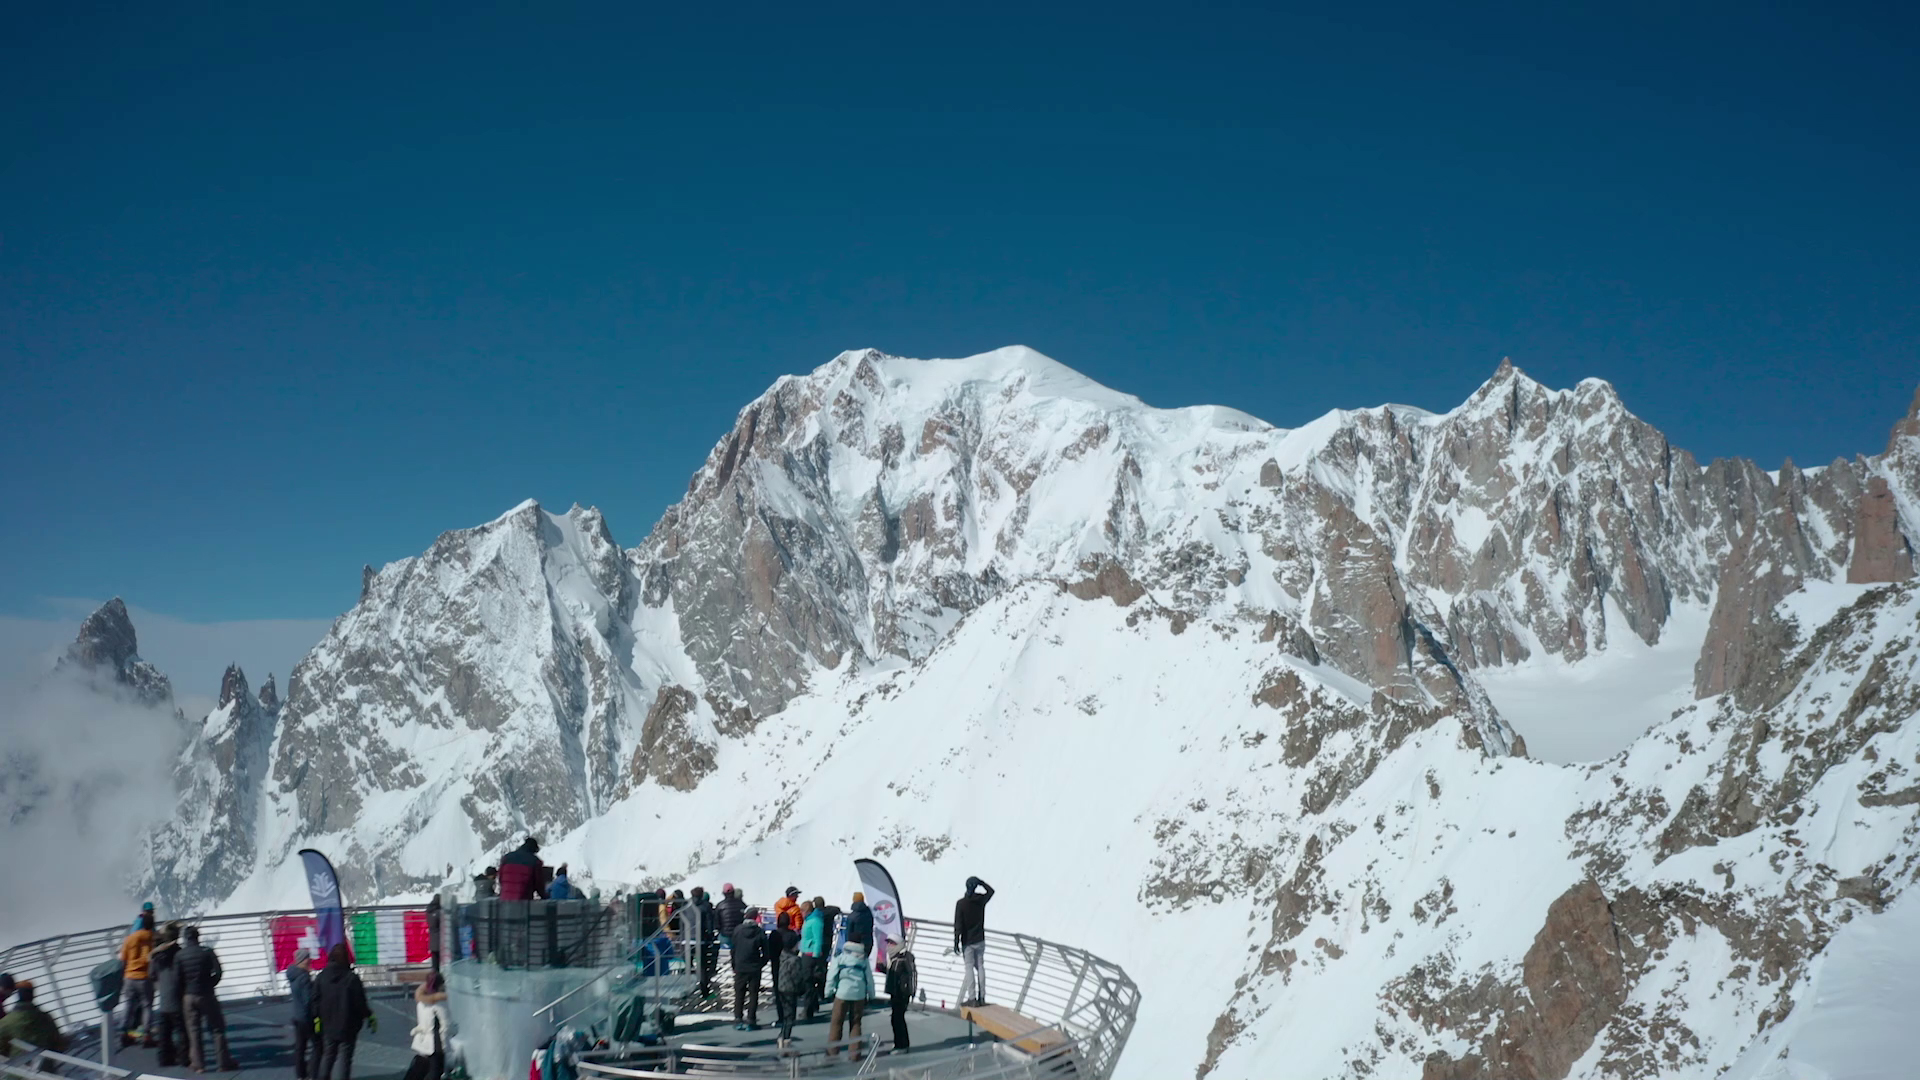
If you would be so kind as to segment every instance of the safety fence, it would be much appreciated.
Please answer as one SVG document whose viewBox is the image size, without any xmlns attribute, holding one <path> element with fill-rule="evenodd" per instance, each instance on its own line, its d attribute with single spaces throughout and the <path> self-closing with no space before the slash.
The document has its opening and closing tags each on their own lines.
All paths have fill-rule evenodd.
<svg viewBox="0 0 1920 1080">
<path fill-rule="evenodd" d="M 288 992 L 284 971 L 299 948 L 312 946 L 316 915 L 312 910 L 285 910 L 184 919 L 182 925 L 198 927 L 201 944 L 215 950 L 223 971 L 216 995 L 226 1001 L 282 996 Z M 90 977 L 95 966 L 117 957 L 131 927 L 122 925 L 27 942 L 0 952 L 0 970 L 36 984 L 36 1004 L 52 1013 L 64 1029 L 99 1023 L 100 1015 Z M 431 934 L 426 910 L 418 906 L 388 905 L 347 909 L 346 930 L 360 975 L 369 986 L 395 985 L 428 965 Z"/>
<path fill-rule="evenodd" d="M 1000 1044 L 983 1044 L 977 1051 L 918 1063 L 909 1059 L 869 1058 L 870 1074 L 903 1080 L 940 1080 L 946 1076 L 1038 1077 L 1069 1071 L 1092 1080 L 1108 1080 L 1131 1033 L 1139 1007 L 1139 989 L 1119 966 L 1080 949 L 1028 935 L 987 930 L 985 999 L 1065 1036 L 1066 1042 L 1037 1054 L 1020 1053 Z M 582 1063 L 582 1070 L 612 1077 L 670 1076 L 685 1068 L 688 1053 L 726 1056 L 730 1071 L 801 1077 L 825 1063 L 802 1054 L 682 1046 L 610 1061 Z M 957 1013 L 961 1003 L 964 958 L 953 951 L 954 927 L 945 921 L 908 919 L 907 945 L 914 954 L 919 986 L 916 1002 L 923 1008 Z M 729 951 L 722 948 L 714 967 L 714 1007 L 732 1002 L 733 985 Z M 684 942 L 674 955 L 690 970 L 699 962 L 690 944 Z M 875 1048 L 886 1049 L 888 1039 L 868 1037 Z M 883 995 L 882 980 L 876 975 L 876 994 Z"/>
<path fill-rule="evenodd" d="M 503 959 L 601 969 L 626 984 L 654 983 L 647 1002 L 693 1013 L 732 1002 L 730 950 L 717 947 L 710 996 L 697 993 L 700 929 L 683 918 L 648 925 L 620 903 L 571 909 L 549 920 L 537 905 L 451 905 L 437 928 L 422 907 L 393 905 L 349 909 L 346 920 L 358 971 L 369 987 L 415 982 L 428 965 L 434 930 L 440 931 L 444 956 L 469 958 L 499 971 Z M 1038 1077 L 1068 1072 L 1094 1080 L 1109 1080 L 1134 1026 L 1139 989 L 1120 967 L 1086 951 L 1025 934 L 988 930 L 984 999 L 1065 1036 L 1061 1042 L 1033 1055 L 991 1042 L 965 1053 L 920 1060 L 882 1056 L 886 1038 L 868 1036 L 865 1074 L 902 1080 L 943 1080 L 947 1076 Z M 187 921 L 219 955 L 224 973 L 217 993 L 224 1001 L 266 998 L 287 994 L 284 972 L 295 950 L 310 943 L 315 914 L 309 909 L 214 916 Z M 90 977 L 94 967 L 117 956 L 129 929 L 123 925 L 24 943 L 0 953 L 0 969 L 37 984 L 37 999 L 67 1030 L 100 1022 Z M 679 1074 L 701 1054 L 727 1058 L 730 1071 L 799 1077 L 829 1063 L 798 1055 L 682 1045 L 628 1059 L 581 1061 L 582 1070 L 614 1078 Z M 916 960 L 919 1008 L 956 1012 L 960 1006 L 964 967 L 949 922 L 908 919 L 907 938 Z M 577 998 L 556 993 L 535 1003 L 549 1030 L 596 1022 L 609 996 L 601 976 L 587 975 L 592 987 Z M 641 928 L 656 930 L 645 938 L 632 937 Z"/>
</svg>

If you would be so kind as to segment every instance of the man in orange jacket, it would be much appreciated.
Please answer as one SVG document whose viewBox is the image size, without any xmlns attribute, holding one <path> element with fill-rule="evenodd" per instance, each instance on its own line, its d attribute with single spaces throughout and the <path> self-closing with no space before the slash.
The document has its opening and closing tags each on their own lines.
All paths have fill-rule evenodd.
<svg viewBox="0 0 1920 1080">
<path fill-rule="evenodd" d="M 773 909 L 777 925 L 782 928 L 798 932 L 801 927 L 803 916 L 800 910 L 800 889 L 790 885 L 782 897 L 775 902 Z"/>
<path fill-rule="evenodd" d="M 123 995 L 126 1007 L 120 1043 L 122 1047 L 131 1046 L 136 1039 L 142 1039 L 149 1047 L 157 1045 L 153 1013 L 153 984 L 150 964 L 154 938 L 154 917 L 151 910 L 143 910 L 135 929 L 124 938 L 119 955 L 123 968 Z"/>
</svg>

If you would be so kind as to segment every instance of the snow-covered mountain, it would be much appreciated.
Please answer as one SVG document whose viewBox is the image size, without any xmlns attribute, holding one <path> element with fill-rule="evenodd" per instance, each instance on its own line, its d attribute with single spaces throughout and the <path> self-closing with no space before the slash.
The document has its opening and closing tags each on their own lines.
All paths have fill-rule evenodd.
<svg viewBox="0 0 1920 1080">
<path fill-rule="evenodd" d="M 1920 739 L 1913 549 L 1920 534 L 1920 397 L 1881 454 L 1771 473 L 1741 459 L 1700 464 L 1630 412 L 1603 381 L 1550 391 L 1509 365 L 1448 414 L 1395 406 L 1331 414 L 1289 431 L 1225 408 L 1154 409 L 1021 347 L 962 360 L 916 361 L 859 351 L 777 384 L 747 407 L 649 537 L 623 552 L 596 510 L 552 514 L 531 502 L 364 577 L 362 599 L 295 670 L 278 714 L 225 694 L 191 754 L 194 790 L 152 883 L 176 907 L 297 900 L 292 851 L 311 842 L 332 852 L 355 899 L 420 891 L 465 876 L 527 831 L 599 879 L 664 884 L 726 876 L 764 897 L 877 851 L 889 859 L 913 909 L 939 914 L 969 872 L 1002 886 L 996 921 L 1089 947 L 1124 964 L 1143 986 L 1142 1026 L 1121 1067 L 1128 1076 L 1691 1076 L 1719 1069 L 1785 1029 L 1815 959 L 1840 924 L 1891 902 L 1915 875 L 1909 767 Z M 1653 728 L 1608 762 L 1567 766 L 1532 760 L 1501 706 L 1519 672 L 1575 698 L 1599 664 L 1645 652 L 1686 659 Z"/>
</svg>

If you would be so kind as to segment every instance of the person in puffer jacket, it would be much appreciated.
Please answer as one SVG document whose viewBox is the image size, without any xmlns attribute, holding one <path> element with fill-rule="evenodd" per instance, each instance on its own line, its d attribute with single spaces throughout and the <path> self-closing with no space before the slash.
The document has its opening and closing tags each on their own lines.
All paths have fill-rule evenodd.
<svg viewBox="0 0 1920 1080">
<path fill-rule="evenodd" d="M 830 1020 L 828 1058 L 836 1057 L 844 1023 L 847 1027 L 847 1038 L 855 1041 L 851 1051 L 851 1059 L 858 1062 L 861 1057 L 858 1041 L 862 1033 L 862 1017 L 868 1002 L 873 996 L 873 974 L 867 959 L 866 947 L 850 940 L 833 959 L 825 981 L 834 1001 Z"/>
<path fill-rule="evenodd" d="M 317 1072 L 318 1042 L 314 1037 L 315 1017 L 313 982 L 310 962 L 313 955 L 307 948 L 299 948 L 285 972 L 289 990 L 290 1021 L 293 1031 L 295 1080 L 311 1080 Z"/>
<path fill-rule="evenodd" d="M 782 1050 L 791 1048 L 792 1034 L 801 999 L 811 987 L 811 975 L 807 960 L 799 951 L 800 935 L 789 930 L 778 931 L 783 946 L 774 983 L 775 1004 L 779 1027 L 778 1046 Z"/>
<path fill-rule="evenodd" d="M 314 981 L 315 1010 L 318 1016 L 319 1034 L 322 1045 L 316 1080 L 334 1080 L 334 1064 L 339 1063 L 341 1080 L 351 1080 L 352 1064 L 358 1035 L 362 1027 L 369 1024 L 377 1032 L 377 1019 L 370 1008 L 362 980 L 353 970 L 348 946 L 337 942 L 329 949 L 327 966 Z"/>
<path fill-rule="evenodd" d="M 445 1048 L 451 1025 L 443 976 L 436 971 L 415 990 L 416 1024 L 411 1033 L 411 1045 L 414 1055 L 404 1080 L 442 1080 L 445 1070 Z"/>
</svg>

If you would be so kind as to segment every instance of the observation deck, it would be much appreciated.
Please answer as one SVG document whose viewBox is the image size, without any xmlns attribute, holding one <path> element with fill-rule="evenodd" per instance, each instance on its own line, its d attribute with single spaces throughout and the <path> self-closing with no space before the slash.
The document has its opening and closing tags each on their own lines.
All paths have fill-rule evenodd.
<svg viewBox="0 0 1920 1080">
<path fill-rule="evenodd" d="M 601 904 L 584 901 L 448 904 L 433 913 L 414 905 L 348 909 L 348 935 L 380 1029 L 362 1031 L 354 1063 L 355 1080 L 390 1080 L 406 1073 L 414 1009 L 411 993 L 441 955 L 455 1024 L 449 1070 L 462 1058 L 473 1080 L 523 1080 L 533 1063 L 544 1080 L 641 1080 L 699 1075 L 802 1078 L 877 1077 L 911 1080 L 1057 1076 L 1109 1080 L 1133 1028 L 1140 995 L 1119 966 L 1071 946 L 1017 933 L 987 931 L 987 1009 L 960 1008 L 961 962 L 950 950 L 952 926 L 935 920 L 907 919 L 907 945 L 915 954 L 920 989 L 907 1013 L 911 1051 L 894 1048 L 884 980 L 877 974 L 861 1037 L 828 1044 L 828 1001 L 815 1021 L 796 1024 L 792 1049 L 778 1048 L 772 993 L 761 993 L 758 1030 L 733 1029 L 731 957 L 720 947 L 709 996 L 699 997 L 697 929 L 678 918 L 650 923 L 632 898 Z M 117 1047 L 122 1007 L 105 1030 L 89 977 L 93 967 L 117 956 L 126 928 L 110 927 L 26 943 L 0 952 L 0 970 L 36 984 L 36 1003 L 53 1015 L 73 1044 L 64 1055 L 20 1049 L 0 1067 L 0 1075 L 22 1080 L 40 1070 L 100 1080 L 141 1076 L 192 1077 L 186 1066 L 161 1067 L 153 1050 Z M 234 1055 L 248 1080 L 293 1080 L 294 1071 L 285 968 L 310 934 L 314 912 L 289 910 L 187 920 L 219 955 L 225 974 L 218 988 Z"/>
</svg>

